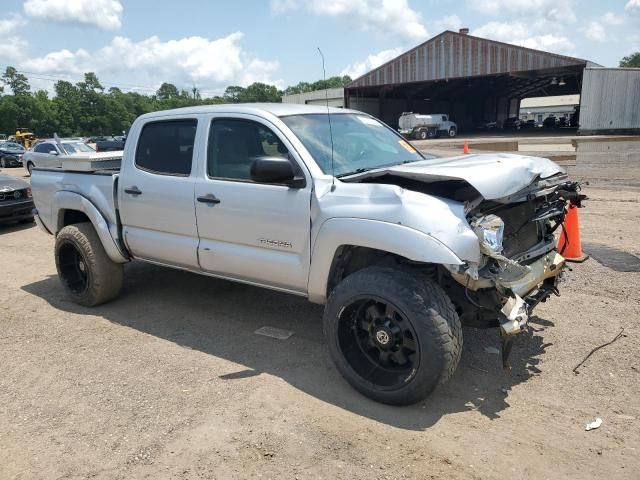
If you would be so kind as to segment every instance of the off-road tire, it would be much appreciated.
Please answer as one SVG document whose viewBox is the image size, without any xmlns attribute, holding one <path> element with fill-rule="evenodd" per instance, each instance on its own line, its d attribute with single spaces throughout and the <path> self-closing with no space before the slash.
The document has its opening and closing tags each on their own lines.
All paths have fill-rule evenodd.
<svg viewBox="0 0 640 480">
<path fill-rule="evenodd" d="M 57 235 L 55 245 L 55 258 L 58 275 L 67 294 L 73 302 L 83 306 L 92 307 L 106 302 L 118 296 L 122 288 L 123 282 L 123 265 L 112 261 L 108 256 L 93 226 L 89 223 L 79 223 L 66 226 Z M 75 248 L 85 266 L 87 279 L 84 289 L 72 288 L 67 274 L 66 279 L 61 264 L 61 251 L 69 252 L 71 248 Z"/>
<path fill-rule="evenodd" d="M 27 165 L 27 169 L 29 177 L 30 176 L 32 175 L 32 171 L 34 166 L 32 162 L 28 162 Z"/>
<path fill-rule="evenodd" d="M 409 405 L 424 399 L 439 385 L 447 381 L 453 374 L 459 362 L 462 350 L 463 340 L 461 323 L 453 305 L 445 291 L 428 277 L 412 270 L 395 267 L 380 267 L 374 266 L 357 271 L 338 284 L 330 295 L 324 311 L 323 323 L 330 354 L 338 370 L 353 387 L 369 398 L 384 403 L 396 405 Z M 410 322 L 417 334 L 420 356 L 420 362 L 410 380 L 402 386 L 394 390 L 382 389 L 360 376 L 350 365 L 342 353 L 339 342 L 338 329 L 342 312 L 356 298 L 369 295 L 391 301 Z"/>
</svg>

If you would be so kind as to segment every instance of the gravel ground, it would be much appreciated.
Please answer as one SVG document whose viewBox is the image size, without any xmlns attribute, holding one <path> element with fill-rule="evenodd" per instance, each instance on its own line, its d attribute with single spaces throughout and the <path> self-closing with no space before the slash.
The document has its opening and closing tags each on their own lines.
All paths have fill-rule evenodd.
<svg viewBox="0 0 640 480">
<path fill-rule="evenodd" d="M 561 295 L 538 307 L 529 332 L 518 338 L 512 356 L 512 373 L 503 372 L 498 355 L 485 352 L 485 347 L 500 347 L 497 332 L 466 329 L 462 361 L 453 379 L 423 403 L 401 408 L 380 405 L 363 397 L 350 388 L 333 367 L 322 340 L 321 308 L 300 298 L 140 263 L 127 265 L 124 294 L 115 301 L 91 310 L 68 302 L 56 277 L 52 253 L 53 239 L 32 226 L 0 226 L 0 328 L 0 479 L 262 478 L 393 479 L 411 478 L 494 479 L 584 478 L 639 479 L 640 473 L 640 273 L 618 273 L 592 260 L 574 266 Z M 599 171 L 602 182 L 585 189 L 591 199 L 581 212 L 583 239 L 640 254 L 639 181 L 612 175 L 615 185 L 608 185 L 606 172 Z M 292 330 L 296 334 L 285 341 L 254 335 L 255 330 L 265 325 Z M 625 336 L 594 354 L 576 375 L 571 370 L 591 349 L 614 338 L 623 326 Z M 600 416 L 604 422 L 598 430 L 585 432 L 585 424 Z"/>
</svg>

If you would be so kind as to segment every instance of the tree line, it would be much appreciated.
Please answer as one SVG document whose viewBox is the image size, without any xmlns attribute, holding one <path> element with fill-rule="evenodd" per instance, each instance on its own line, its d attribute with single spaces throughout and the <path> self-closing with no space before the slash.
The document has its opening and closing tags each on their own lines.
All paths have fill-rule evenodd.
<svg viewBox="0 0 640 480">
<path fill-rule="evenodd" d="M 119 135 L 128 129 L 136 117 L 147 112 L 190 106 L 229 103 L 262 102 L 280 102 L 283 94 L 302 93 L 327 88 L 342 87 L 352 82 L 349 76 L 338 76 L 315 82 L 301 82 L 282 91 L 275 86 L 257 82 L 246 87 L 238 86 L 228 86 L 222 95 L 204 98 L 196 87 L 190 90 L 179 89 L 172 83 L 162 83 L 155 94 L 147 95 L 133 91 L 125 92 L 116 87 L 105 89 L 94 72 L 85 73 L 83 81 L 73 83 L 63 80 L 56 81 L 53 88 L 55 95 L 51 97 L 46 90 L 32 91 L 28 78 L 9 65 L 0 79 L 0 132 L 9 135 L 21 128 L 29 130 L 39 137 L 52 136 L 54 132 L 61 136 Z"/>
</svg>

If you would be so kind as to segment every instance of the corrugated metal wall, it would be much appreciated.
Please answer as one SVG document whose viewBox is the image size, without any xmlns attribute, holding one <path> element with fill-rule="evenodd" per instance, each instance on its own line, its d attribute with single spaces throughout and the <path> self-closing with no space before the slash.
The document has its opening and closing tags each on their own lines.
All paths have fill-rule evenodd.
<svg viewBox="0 0 640 480">
<path fill-rule="evenodd" d="M 284 95 L 282 98 L 282 103 L 301 104 L 325 104 L 327 98 L 328 98 L 330 107 L 344 107 L 344 88 L 331 88 L 333 89 L 322 90 L 290 95 Z"/>
<path fill-rule="evenodd" d="M 580 118 L 580 132 L 584 134 L 595 133 L 617 132 L 624 133 L 640 133 L 640 69 L 606 68 L 587 68 L 584 73 L 581 99 Z"/>
<path fill-rule="evenodd" d="M 479 75 L 488 75 L 585 64 L 584 60 L 533 50 L 453 32 L 445 32 L 355 80 L 348 88 L 386 85 L 424 81 L 440 80 Z"/>
</svg>

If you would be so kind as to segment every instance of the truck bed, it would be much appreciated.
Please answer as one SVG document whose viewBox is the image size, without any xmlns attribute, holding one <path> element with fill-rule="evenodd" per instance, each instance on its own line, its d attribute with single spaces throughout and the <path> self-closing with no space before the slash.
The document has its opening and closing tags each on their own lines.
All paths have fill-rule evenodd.
<svg viewBox="0 0 640 480">
<path fill-rule="evenodd" d="M 70 171 L 63 168 L 39 168 L 35 167 L 32 173 L 31 183 L 34 194 L 34 203 L 41 219 L 50 232 L 55 232 L 58 221 L 57 214 L 53 209 L 61 206 L 55 199 L 56 194 L 66 192 L 75 193 L 89 200 L 100 212 L 109 224 L 110 229 L 117 226 L 115 193 L 118 179 L 119 169 L 103 169 L 87 172 Z"/>
</svg>

